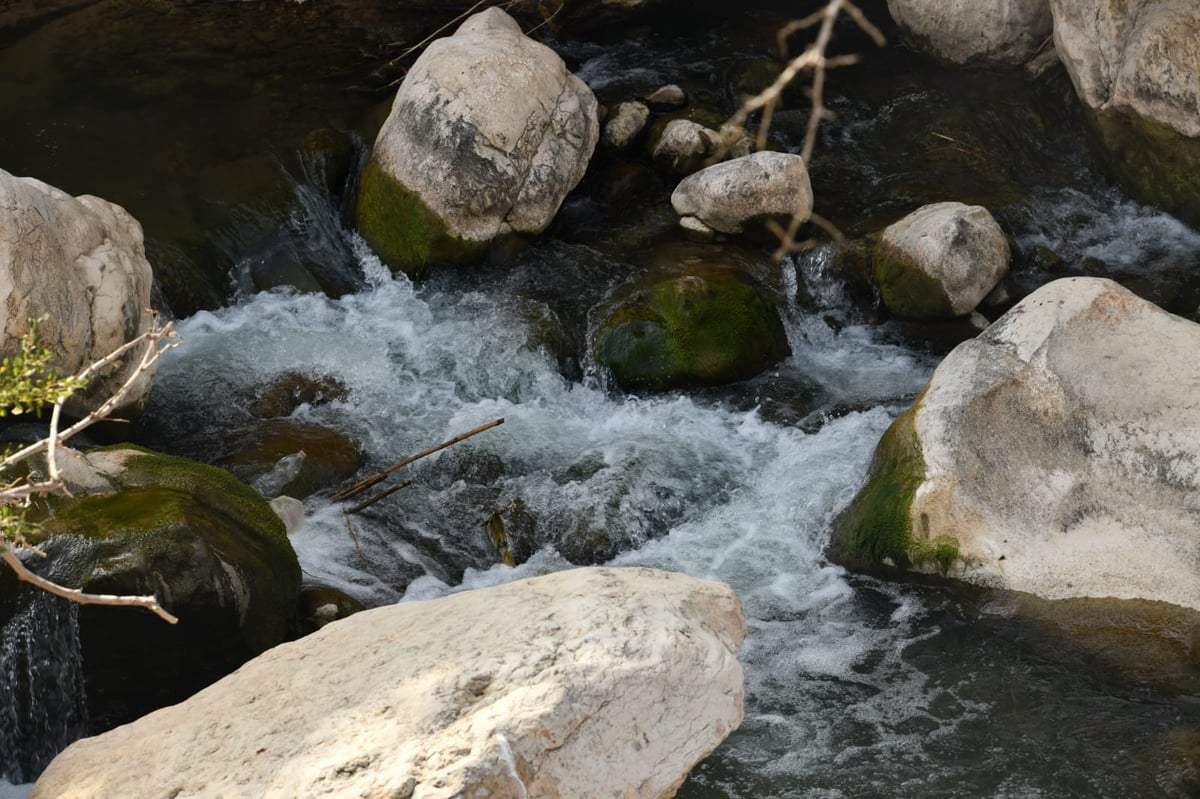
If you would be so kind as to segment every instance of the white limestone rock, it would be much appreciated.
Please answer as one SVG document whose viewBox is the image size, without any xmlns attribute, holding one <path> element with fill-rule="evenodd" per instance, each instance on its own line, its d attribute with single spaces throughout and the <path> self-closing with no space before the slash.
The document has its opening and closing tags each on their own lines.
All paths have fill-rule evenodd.
<svg viewBox="0 0 1200 799">
<path fill-rule="evenodd" d="M 1011 252 L 1003 232 L 986 208 L 954 202 L 943 202 L 924 206 L 885 229 L 874 247 L 872 257 L 874 275 L 884 303 L 892 313 L 902 317 L 921 320 L 947 319 L 970 314 L 1007 274 Z"/>
<path fill-rule="evenodd" d="M 1052 0 L 1055 45 L 1081 99 L 1090 109 L 1107 113 L 1125 111 L 1157 123 L 1187 137 L 1200 138 L 1200 5 L 1193 0 Z"/>
<path fill-rule="evenodd" d="M 360 231 L 384 261 L 394 268 L 417 271 L 430 261 L 451 259 L 509 233 L 538 234 L 549 225 L 566 195 L 581 180 L 600 134 L 596 100 L 588 86 L 569 72 L 556 52 L 524 35 L 516 21 L 495 6 L 472 16 L 451 36 L 433 41 L 415 62 L 398 91 L 391 112 L 378 135 L 359 187 L 358 218 Z"/>
<path fill-rule="evenodd" d="M 44 318 L 38 327 L 38 342 L 53 352 L 53 365 L 63 373 L 74 373 L 109 354 L 127 342 L 150 329 L 154 321 L 149 309 L 153 271 L 145 257 L 142 226 L 120 206 L 90 195 L 74 197 L 33 178 L 20 178 L 0 169 L 0 357 L 20 352 L 21 338 L 29 332 L 31 319 Z M 66 408 L 79 415 L 95 408 L 135 372 L 141 351 L 126 357 L 94 379 L 86 394 L 73 398 Z M 153 369 L 142 374 L 117 415 L 126 415 L 144 404 L 153 382 Z"/>
<path fill-rule="evenodd" d="M 411 602 L 362 612 L 264 654 L 189 700 L 68 748 L 53 761 L 33 788 L 30 799 L 143 796 L 301 797 L 322 795 L 378 797 L 670 797 L 692 767 L 740 724 L 744 679 L 736 655 L 746 630 L 736 595 L 725 585 L 646 568 L 573 570 L 425 602 Z"/>
<path fill-rule="evenodd" d="M 627 148 L 642 131 L 648 121 L 650 112 L 648 107 L 644 104 L 639 102 L 623 102 L 618 104 L 605 124 L 603 131 L 603 140 L 608 147 L 619 150 Z"/>
<path fill-rule="evenodd" d="M 941 59 L 954 63 L 983 62 L 1008 65 L 1021 64 L 1033 56 L 1051 33 L 1052 21 L 1048 0 L 888 0 L 889 12 L 898 25 L 917 46 Z"/>
<path fill-rule="evenodd" d="M 1109 280 L 1071 277 L 1050 283 L 1027 297 L 977 338 L 960 345 L 943 361 L 912 408 L 896 420 L 879 447 L 866 486 L 836 523 L 829 556 L 851 567 L 878 567 L 882 555 L 894 564 L 922 571 L 940 571 L 973 584 L 1027 592 L 1048 599 L 1092 597 L 1157 600 L 1200 611 L 1200 358 L 1200 326 L 1161 310 Z"/>
<path fill-rule="evenodd" d="M 811 184 L 803 159 L 795 154 L 763 151 L 708 167 L 684 179 L 676 188 L 671 197 L 672 207 L 681 218 L 692 217 L 712 229 L 729 234 L 741 233 L 748 222 L 769 217 L 791 218 L 797 212 L 804 221 L 811 215 L 813 204 Z"/>
</svg>

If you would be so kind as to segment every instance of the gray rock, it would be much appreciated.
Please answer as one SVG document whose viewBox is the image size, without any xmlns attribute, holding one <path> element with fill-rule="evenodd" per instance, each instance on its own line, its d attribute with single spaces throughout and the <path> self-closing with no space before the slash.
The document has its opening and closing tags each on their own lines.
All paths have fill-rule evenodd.
<svg viewBox="0 0 1200 799">
<path fill-rule="evenodd" d="M 1022 64 L 1034 54 L 1051 33 L 1052 22 L 1048 0 L 906 0 L 888 0 L 889 12 L 908 38 L 922 49 L 940 58 L 954 63 L 983 62 L 1011 65 Z"/>
<path fill-rule="evenodd" d="M 454 797 L 671 797 L 693 766 L 739 725 L 742 716 L 743 674 L 735 656 L 746 632 L 739 603 L 729 586 L 663 571 L 607 568 L 573 570 L 425 602 L 410 602 L 356 613 L 298 641 L 277 647 L 189 700 L 68 748 L 51 763 L 33 789 L 30 799 L 176 795 L 233 797 L 378 796 L 435 799 Z"/>
<path fill-rule="evenodd" d="M 669 122 L 664 128 L 651 153 L 653 160 L 676 174 L 687 175 L 702 167 L 706 160 L 716 155 L 721 150 L 722 140 L 719 133 L 691 120 L 685 119 L 676 119 Z"/>
<path fill-rule="evenodd" d="M 607 146 L 617 150 L 627 148 L 643 130 L 649 118 L 649 109 L 645 104 L 638 102 L 624 102 L 617 105 L 605 124 L 603 132 L 603 140 Z"/>
<path fill-rule="evenodd" d="M 398 91 L 360 181 L 358 221 L 361 234 L 391 268 L 418 271 L 430 261 L 460 261 L 478 254 L 493 240 L 510 233 L 538 234 L 548 226 L 568 192 L 581 180 L 599 136 L 596 100 L 587 85 L 569 72 L 557 53 L 524 35 L 515 21 L 497 7 L 471 16 L 452 36 L 433 41 L 415 62 Z"/>
<path fill-rule="evenodd" d="M 142 226 L 121 207 L 90 195 L 74 197 L 33 178 L 18 178 L 0 169 L 0 357 L 20 352 L 21 338 L 29 332 L 31 320 L 44 317 L 38 328 L 38 342 L 53 352 L 53 365 L 64 373 L 74 373 L 109 354 L 127 342 L 150 329 L 154 319 L 149 311 L 152 271 L 144 253 Z M 80 415 L 97 407 L 134 373 L 141 355 L 140 351 L 126 357 L 91 382 L 88 392 L 71 399 L 67 408 Z M 146 402 L 154 375 L 153 368 L 140 376 L 118 415 L 129 415 Z"/>
<path fill-rule="evenodd" d="M 876 568 L 885 563 L 920 571 L 939 571 L 971 583 L 1026 592 L 1045 598 L 1098 597 L 1157 600 L 1200 610 L 1200 359 L 1200 326 L 1165 312 L 1109 280 L 1073 277 L 1051 283 L 1032 293 L 978 337 L 959 346 L 943 361 L 914 405 L 895 422 L 881 441 L 866 485 L 836 523 L 829 555 L 853 568 Z"/>
<path fill-rule="evenodd" d="M 1008 272 L 1010 253 L 1005 235 L 986 208 L 947 201 L 924 206 L 885 229 L 874 247 L 872 258 L 874 274 L 885 305 L 896 315 L 913 319 L 946 319 L 969 314 L 1000 282 Z"/>
<path fill-rule="evenodd" d="M 810 180 L 802 158 L 792 154 L 764 151 L 705 168 L 680 182 L 671 197 L 672 207 L 682 217 L 693 217 L 712 229 L 729 234 L 740 233 L 749 221 L 769 217 L 790 218 L 798 212 L 803 220 L 811 215 L 813 200 Z"/>
</svg>

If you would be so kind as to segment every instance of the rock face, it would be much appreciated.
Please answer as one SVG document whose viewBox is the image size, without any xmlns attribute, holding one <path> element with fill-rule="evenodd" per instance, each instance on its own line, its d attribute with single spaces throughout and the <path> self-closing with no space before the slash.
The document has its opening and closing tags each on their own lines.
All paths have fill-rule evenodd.
<svg viewBox="0 0 1200 799">
<path fill-rule="evenodd" d="M 982 62 L 1011 65 L 1023 63 L 1033 55 L 1051 33 L 1052 21 L 1048 0 L 892 0 L 888 0 L 889 13 L 905 33 L 918 47 L 941 59 L 955 63 Z"/>
<path fill-rule="evenodd" d="M 1056 48 L 1110 157 L 1112 168 L 1127 187 L 1144 199 L 1200 225 L 1200 6 L 1191 0 L 1052 0 Z"/>
<path fill-rule="evenodd" d="M 1196 501 L 1200 479 L 1200 326 L 1166 313 L 1110 281 L 1091 277 L 1058 280 L 1031 294 L 977 338 L 959 346 L 945 359 L 916 403 L 893 423 L 879 444 L 865 486 L 835 523 L 829 558 L 853 568 L 872 570 L 886 567 L 940 572 L 972 583 L 1027 592 L 1049 599 L 1086 596 L 1157 600 L 1200 610 L 1200 507 Z"/>
<path fill-rule="evenodd" d="M 144 254 L 142 227 L 123 208 L 88 194 L 76 198 L 32 178 L 18 178 L 0 169 L 0 357 L 20 351 L 20 338 L 29 332 L 30 320 L 45 317 L 38 327 L 38 342 L 54 352 L 53 364 L 64 373 L 74 373 L 105 356 L 149 329 L 153 322 L 149 310 L 152 272 Z M 135 370 L 140 351 L 94 379 L 86 394 L 71 399 L 67 409 L 82 415 L 108 398 Z M 138 379 L 121 412 L 127 414 L 143 404 L 151 388 L 153 370 Z"/>
<path fill-rule="evenodd" d="M 682 273 L 654 274 L 625 292 L 608 312 L 596 337 L 595 356 L 598 363 L 608 368 L 622 388 L 637 390 L 663 390 L 728 383 L 752 377 L 790 354 L 785 331 L 775 306 L 749 276 L 737 269 L 717 264 L 701 264 L 689 267 Z"/>
<path fill-rule="evenodd" d="M 523 35 L 516 22 L 497 7 L 470 17 L 452 36 L 434 41 L 413 65 L 397 93 L 391 112 L 376 140 L 369 161 L 360 178 L 357 212 L 360 232 L 386 264 L 416 274 L 429 262 L 465 260 L 482 252 L 491 241 L 511 233 L 538 234 L 549 224 L 567 193 L 581 180 L 599 136 L 596 100 L 585 83 L 570 74 L 555 52 Z"/>
<path fill-rule="evenodd" d="M 874 275 L 884 303 L 891 312 L 902 317 L 921 320 L 946 319 L 969 314 L 1007 274 L 1010 257 L 1009 246 L 1002 230 L 985 207 L 950 202 L 925 205 L 884 230 L 873 249 L 872 258 Z"/>
<path fill-rule="evenodd" d="M 809 176 L 802 157 L 792 154 L 764 151 L 708 167 L 682 180 L 671 196 L 672 207 L 682 219 L 692 218 L 717 231 L 732 234 L 741 233 L 748 222 L 771 217 L 789 219 L 798 212 L 806 220 L 812 212 L 813 198 Z"/>
<path fill-rule="evenodd" d="M 386 797 L 671 797 L 690 769 L 740 723 L 744 680 L 735 654 L 746 632 L 737 598 L 727 586 L 681 575 L 644 569 L 578 569 L 425 602 L 404 603 L 359 613 L 262 655 L 229 677 L 181 704 L 66 749 L 46 770 L 30 795 L 36 799 L 162 795 L 243 797 L 324 795 Z"/>
</svg>

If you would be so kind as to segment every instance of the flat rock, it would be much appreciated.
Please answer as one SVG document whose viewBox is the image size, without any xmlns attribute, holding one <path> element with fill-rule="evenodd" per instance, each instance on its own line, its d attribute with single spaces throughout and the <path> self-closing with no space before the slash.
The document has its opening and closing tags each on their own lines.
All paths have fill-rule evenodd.
<svg viewBox="0 0 1200 799">
<path fill-rule="evenodd" d="M 325 795 L 364 797 L 670 797 L 692 767 L 740 724 L 744 679 L 735 655 L 746 632 L 738 599 L 726 585 L 644 568 L 572 570 L 424 602 L 411 602 L 357 613 L 296 642 L 278 646 L 187 701 L 68 748 L 53 761 L 33 788 L 31 799 L 145 796 L 295 797 Z"/>
</svg>

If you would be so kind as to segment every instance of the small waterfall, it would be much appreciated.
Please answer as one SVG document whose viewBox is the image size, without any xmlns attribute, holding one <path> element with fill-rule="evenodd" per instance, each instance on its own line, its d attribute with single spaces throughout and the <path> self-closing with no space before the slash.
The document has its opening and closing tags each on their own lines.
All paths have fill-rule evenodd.
<svg viewBox="0 0 1200 799">
<path fill-rule="evenodd" d="M 0 629 L 0 776 L 14 782 L 32 781 L 64 747 L 86 734 L 88 722 L 77 620 L 78 605 L 36 589 L 21 586 L 6 598 L 15 598 L 18 608 Z"/>
</svg>

